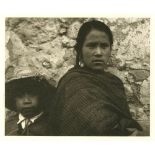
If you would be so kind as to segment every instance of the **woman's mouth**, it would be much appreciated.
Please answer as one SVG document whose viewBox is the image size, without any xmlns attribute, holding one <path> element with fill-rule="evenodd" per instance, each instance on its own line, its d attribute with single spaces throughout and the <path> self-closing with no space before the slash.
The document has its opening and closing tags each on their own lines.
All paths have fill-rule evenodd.
<svg viewBox="0 0 155 155">
<path fill-rule="evenodd" d="M 93 60 L 92 62 L 96 64 L 105 64 L 103 60 Z"/>
</svg>

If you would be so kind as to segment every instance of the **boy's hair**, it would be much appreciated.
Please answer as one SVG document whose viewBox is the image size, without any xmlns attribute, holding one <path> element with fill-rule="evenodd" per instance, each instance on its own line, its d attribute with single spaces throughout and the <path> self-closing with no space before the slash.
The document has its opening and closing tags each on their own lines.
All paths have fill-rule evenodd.
<svg viewBox="0 0 155 155">
<path fill-rule="evenodd" d="M 34 95 L 38 95 L 39 97 L 39 105 L 42 109 L 43 110 L 47 110 L 51 104 L 50 103 L 51 101 L 52 103 L 55 95 L 55 87 L 51 87 L 45 79 L 39 79 L 39 77 L 29 77 L 27 78 L 26 78 L 14 80 L 10 82 L 6 85 L 6 96 L 5 94 L 6 102 L 6 106 L 8 109 L 16 111 L 15 100 L 15 98 L 22 95 L 26 92 L 31 94 Z"/>
</svg>

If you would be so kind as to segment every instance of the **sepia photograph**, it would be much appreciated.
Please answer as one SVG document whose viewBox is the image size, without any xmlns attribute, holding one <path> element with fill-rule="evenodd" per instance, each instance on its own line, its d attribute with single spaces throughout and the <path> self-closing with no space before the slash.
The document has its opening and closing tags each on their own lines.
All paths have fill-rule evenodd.
<svg viewBox="0 0 155 155">
<path fill-rule="evenodd" d="M 150 136 L 150 18 L 134 17 L 121 17 L 94 17 L 13 17 L 6 17 L 5 20 L 5 119 L 5 136 L 127 136 Z"/>
<path fill-rule="evenodd" d="M 154 71 L 155 61 L 155 21 L 154 0 L 148 0 L 135 1 L 127 0 L 104 0 L 86 1 L 80 0 L 76 1 L 66 0 L 25 0 L 16 0 L 12 1 L 8 0 L 0 0 L 0 66 L 0 100 L 0 153 L 7 155 L 46 155 L 50 154 L 55 155 L 125 155 L 152 155 L 154 151 L 155 141 L 155 103 L 155 97 L 154 93 L 155 87 L 155 75 Z"/>
</svg>

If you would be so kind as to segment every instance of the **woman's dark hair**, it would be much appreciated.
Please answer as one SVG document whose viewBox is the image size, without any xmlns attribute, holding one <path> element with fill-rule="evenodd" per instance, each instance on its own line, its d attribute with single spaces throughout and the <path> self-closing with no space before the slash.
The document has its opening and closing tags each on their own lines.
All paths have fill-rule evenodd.
<svg viewBox="0 0 155 155">
<path fill-rule="evenodd" d="M 104 23 L 100 21 L 94 20 L 91 21 L 85 22 L 80 28 L 77 36 L 76 41 L 75 49 L 77 53 L 76 62 L 76 66 L 79 66 L 79 62 L 82 56 L 82 47 L 86 37 L 91 30 L 93 29 L 97 29 L 97 30 L 105 32 L 108 36 L 109 37 L 110 45 L 111 47 L 113 43 L 113 36 L 112 32 L 108 26 Z"/>
</svg>

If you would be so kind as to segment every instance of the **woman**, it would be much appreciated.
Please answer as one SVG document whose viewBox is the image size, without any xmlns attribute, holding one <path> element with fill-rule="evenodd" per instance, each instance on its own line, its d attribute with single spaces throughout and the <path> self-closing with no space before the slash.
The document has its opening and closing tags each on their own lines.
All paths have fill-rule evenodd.
<svg viewBox="0 0 155 155">
<path fill-rule="evenodd" d="M 107 63 L 111 54 L 112 47 L 113 41 L 113 36 L 111 31 L 108 26 L 103 23 L 99 21 L 94 20 L 85 23 L 82 25 L 78 33 L 77 39 L 77 43 L 75 49 L 77 53 L 76 66 L 68 71 L 60 80 L 57 88 L 56 109 L 57 114 L 55 119 L 58 125 L 56 130 L 58 135 L 79 136 L 93 136 L 97 135 L 112 136 L 116 136 L 131 135 L 136 130 L 142 130 L 139 124 L 131 118 L 128 105 L 126 101 L 126 97 L 122 81 L 117 77 L 103 70 L 107 67 Z"/>
</svg>

